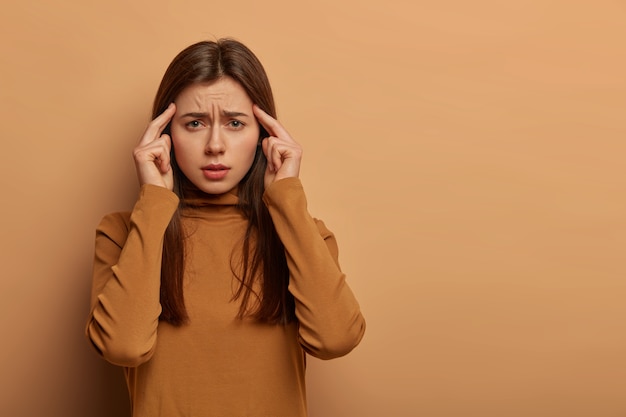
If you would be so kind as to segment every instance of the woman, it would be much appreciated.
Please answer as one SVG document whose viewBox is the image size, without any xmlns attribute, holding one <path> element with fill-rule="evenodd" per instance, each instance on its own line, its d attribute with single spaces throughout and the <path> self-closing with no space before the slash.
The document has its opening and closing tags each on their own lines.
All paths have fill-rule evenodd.
<svg viewBox="0 0 626 417">
<path fill-rule="evenodd" d="M 336 239 L 321 221 L 313 219 L 307 211 L 305 195 L 298 177 L 302 151 L 277 120 L 271 89 L 262 65 L 250 50 L 239 42 L 225 38 L 216 42 L 201 42 L 184 49 L 170 64 L 159 87 L 153 107 L 153 118 L 133 153 L 141 189 L 132 212 L 106 215 L 97 228 L 91 306 L 86 332 L 93 346 L 108 362 L 125 367 L 134 417 L 181 416 L 306 416 L 305 377 L 305 354 L 328 360 L 346 354 L 360 342 L 366 326 L 357 303 L 338 266 Z"/>
</svg>

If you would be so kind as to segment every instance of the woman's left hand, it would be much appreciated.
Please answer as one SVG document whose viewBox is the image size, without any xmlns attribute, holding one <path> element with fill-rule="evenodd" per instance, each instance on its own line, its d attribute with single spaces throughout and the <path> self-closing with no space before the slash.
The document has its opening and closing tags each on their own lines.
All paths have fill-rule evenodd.
<svg viewBox="0 0 626 417">
<path fill-rule="evenodd" d="M 262 148 L 267 160 L 267 168 L 265 174 L 265 186 L 266 188 L 274 182 L 289 177 L 298 177 L 302 155 L 302 149 L 299 144 L 295 141 L 278 121 L 254 104 L 253 111 L 258 121 L 263 126 L 270 136 L 262 140 Z"/>
</svg>

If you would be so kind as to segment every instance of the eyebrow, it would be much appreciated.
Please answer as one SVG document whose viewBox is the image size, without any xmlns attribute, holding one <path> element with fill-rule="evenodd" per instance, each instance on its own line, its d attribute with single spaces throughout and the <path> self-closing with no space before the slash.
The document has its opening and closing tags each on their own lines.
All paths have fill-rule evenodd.
<svg viewBox="0 0 626 417">
<path fill-rule="evenodd" d="M 234 111 L 223 110 L 222 112 L 223 116 L 228 117 L 249 117 L 249 115 L 245 113 Z M 190 112 L 179 116 L 182 117 L 202 118 L 206 118 L 210 115 L 208 113 L 198 112 Z"/>
</svg>

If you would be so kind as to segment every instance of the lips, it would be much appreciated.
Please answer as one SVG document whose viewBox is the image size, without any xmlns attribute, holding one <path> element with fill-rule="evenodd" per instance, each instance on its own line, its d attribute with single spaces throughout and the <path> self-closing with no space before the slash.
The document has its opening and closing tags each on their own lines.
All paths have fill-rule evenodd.
<svg viewBox="0 0 626 417">
<path fill-rule="evenodd" d="M 210 164 L 201 168 L 205 177 L 210 180 L 219 180 L 225 177 L 229 173 L 230 168 L 224 165 L 220 164 Z"/>
</svg>

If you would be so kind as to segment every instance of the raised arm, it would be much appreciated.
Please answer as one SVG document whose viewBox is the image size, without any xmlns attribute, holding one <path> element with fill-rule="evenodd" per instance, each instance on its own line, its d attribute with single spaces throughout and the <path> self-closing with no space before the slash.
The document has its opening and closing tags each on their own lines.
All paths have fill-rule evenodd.
<svg viewBox="0 0 626 417">
<path fill-rule="evenodd" d="M 328 359 L 344 355 L 350 351 L 360 342 L 365 330 L 365 322 L 358 304 L 339 267 L 337 245 L 333 234 L 319 221 L 314 220 L 308 212 L 306 198 L 298 176 L 303 150 L 279 122 L 255 105 L 254 114 L 270 136 L 262 141 L 263 150 L 268 162 L 265 178 L 266 191 L 263 198 L 271 216 L 278 234 L 285 248 L 290 277 L 289 290 L 294 295 L 299 326 L 300 342 L 304 349 L 313 356 L 324 359 Z"/>
<path fill-rule="evenodd" d="M 264 200 L 269 210 L 279 236 L 285 247 L 290 276 L 289 291 L 293 294 L 296 304 L 296 315 L 299 321 L 299 333 L 301 344 L 308 353 L 322 359 L 329 359 L 347 354 L 361 341 L 365 330 L 365 322 L 358 303 L 346 281 L 345 276 L 339 268 L 337 243 L 334 236 L 321 221 L 313 219 L 308 212 L 305 194 L 298 178 L 289 178 L 274 183 L 265 193 Z"/>
<path fill-rule="evenodd" d="M 131 215 L 115 214 L 104 217 L 96 231 L 96 236 L 91 305 L 86 331 L 88 337 L 98 352 L 106 359 L 112 363 L 123 366 L 136 366 L 146 361 L 151 357 L 156 341 L 158 320 L 161 312 L 160 299 L 160 278 L 163 237 L 168 224 L 178 204 L 178 197 L 170 191 L 160 187 L 145 184 L 140 191 L 140 196 Z"/>
<path fill-rule="evenodd" d="M 149 123 L 133 153 L 137 174 L 141 187 L 139 199 L 130 215 L 116 214 L 104 217 L 96 231 L 91 307 L 86 330 L 86 334 L 97 351 L 112 363 L 125 366 L 135 366 L 151 358 L 156 341 L 156 331 L 161 310 L 160 303 L 160 281 L 162 250 L 165 231 L 178 205 L 178 197 L 172 192 L 173 180 L 170 162 L 171 138 L 163 132 L 177 109 L 172 103 L 164 112 Z"/>
</svg>

